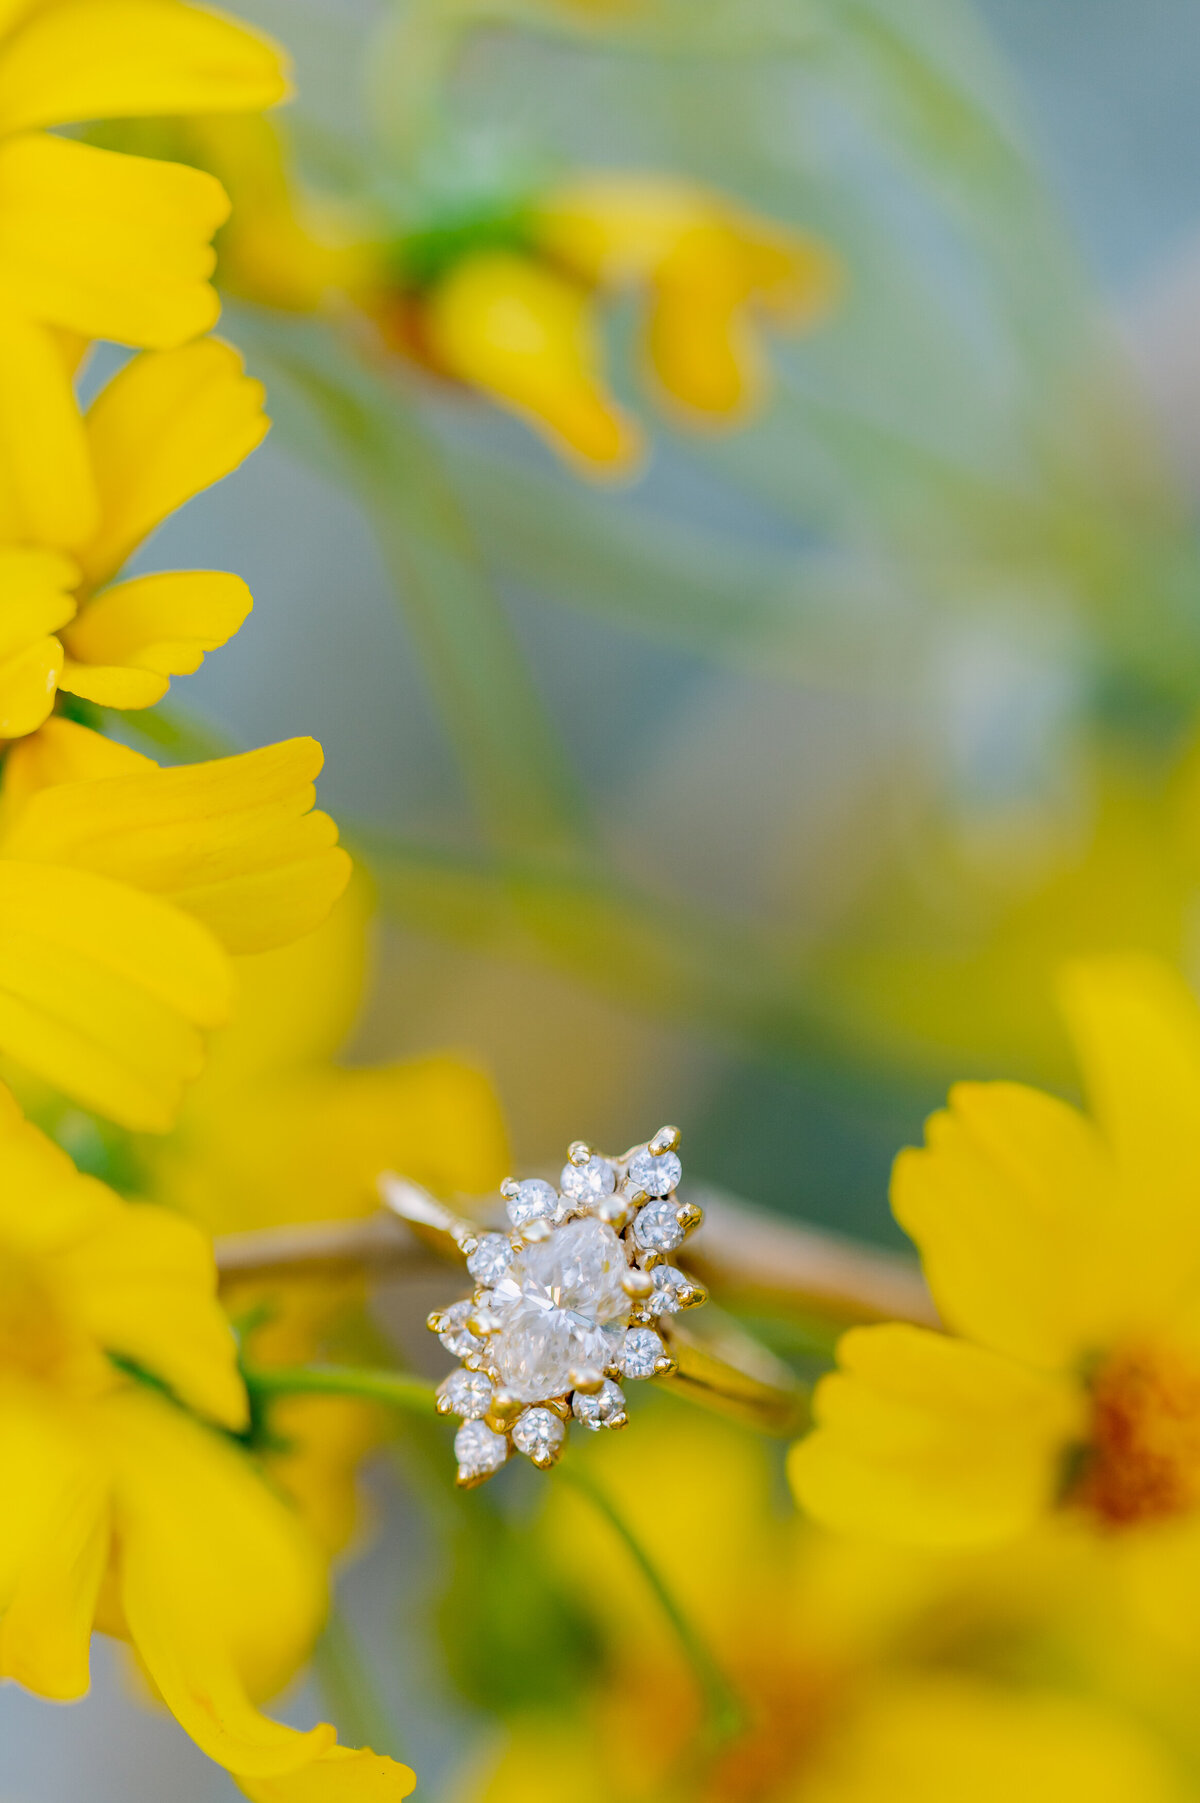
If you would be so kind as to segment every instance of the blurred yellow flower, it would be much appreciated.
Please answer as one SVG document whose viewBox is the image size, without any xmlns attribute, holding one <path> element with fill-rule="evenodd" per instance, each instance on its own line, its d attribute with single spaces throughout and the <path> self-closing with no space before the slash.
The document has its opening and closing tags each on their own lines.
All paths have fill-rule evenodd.
<svg viewBox="0 0 1200 1803">
<path fill-rule="evenodd" d="M 546 1803 L 566 1795 L 580 1803 L 896 1803 L 1006 1803 L 1015 1793 L 1036 1803 L 1084 1797 L 1116 1803 L 1181 1803 L 1185 1793 L 1169 1756 L 1119 1710 L 1021 1672 L 1050 1671 L 1058 1611 L 1072 1605 L 1071 1575 L 1042 1554 L 971 1563 L 833 1540 L 778 1507 L 772 1461 L 763 1445 L 714 1422 L 660 1409 L 654 1435 L 606 1447 L 600 1479 L 707 1640 L 746 1706 L 745 1727 L 723 1746 L 708 1739 L 693 1678 L 608 1527 L 573 1493 L 555 1485 L 542 1534 L 606 1621 L 614 1653 L 610 1676 L 571 1718 L 519 1720 L 490 1770 L 465 1782 L 454 1803 Z"/>
<path fill-rule="evenodd" d="M 8 751 L 0 807 L 0 1052 L 88 1107 L 126 1127 L 161 1132 L 171 1126 L 185 1082 L 199 1073 L 204 1031 L 229 1018 L 235 987 L 229 952 L 253 952 L 283 944 L 311 930 L 322 919 L 348 880 L 349 862 L 330 817 L 311 810 L 322 751 L 312 740 L 300 739 L 212 762 L 169 769 L 58 716 Z"/>
<path fill-rule="evenodd" d="M 90 1639 L 94 1626 L 128 1640 L 166 1704 L 203 1750 L 245 1781 L 251 1795 L 303 1803 L 317 1796 L 401 1798 L 412 1788 L 412 1773 L 366 1752 L 338 1748 L 330 1726 L 299 1733 L 260 1714 L 252 1699 L 285 1683 L 306 1655 L 319 1628 L 325 1604 L 324 1563 L 316 1547 L 233 1438 L 248 1419 L 232 1336 L 215 1299 L 214 1271 L 205 1241 L 196 1227 L 165 1210 L 122 1203 L 21 1117 L 10 1096 L 0 1091 L 0 1429 L 6 1483 L 0 1507 L 0 1674 L 56 1701 L 81 1697 L 88 1688 Z"/>
<path fill-rule="evenodd" d="M 238 961 L 239 1008 L 233 1023 L 215 1036 L 204 1072 L 188 1092 L 175 1133 L 144 1148 L 151 1192 L 218 1233 L 368 1214 L 379 1207 L 376 1179 L 385 1168 L 400 1172 L 444 1195 L 493 1191 L 510 1167 L 503 1117 L 493 1089 L 481 1071 L 446 1054 L 386 1065 L 350 1066 L 335 1063 L 362 1003 L 369 954 L 370 894 L 362 880 L 353 883 L 322 926 L 293 946 Z M 330 1551 L 343 1547 L 355 1524 L 354 1468 L 379 1437 L 384 1423 L 373 1407 L 330 1397 L 297 1396 L 274 1399 L 271 1420 L 284 1446 L 270 1454 L 272 1476 L 299 1504 L 307 1521 Z M 235 1317 L 263 1306 L 267 1319 L 251 1336 L 255 1365 L 293 1364 L 309 1360 L 363 1297 L 362 1283 L 306 1277 L 297 1281 L 263 1280 L 231 1284 L 227 1301 Z"/>
<path fill-rule="evenodd" d="M 36 729 L 48 717 L 58 688 L 111 708 L 147 708 L 166 694 L 171 676 L 196 670 L 205 652 L 226 643 L 248 614 L 252 600 L 242 579 L 225 571 L 172 571 L 113 582 L 126 560 L 172 511 L 241 464 L 266 433 L 262 385 L 244 376 L 240 355 L 216 339 L 132 357 L 81 415 L 64 365 L 55 350 L 33 389 L 27 388 L 39 340 L 14 326 L 0 334 L 0 546 L 0 737 L 13 738 Z"/>
<path fill-rule="evenodd" d="M 738 209 L 720 195 L 697 184 L 665 177 L 591 174 L 564 183 L 538 201 L 534 214 L 534 235 L 545 254 L 596 290 L 646 292 L 644 344 L 648 366 L 664 394 L 692 417 L 716 422 L 737 418 L 761 400 L 766 384 L 761 325 L 808 327 L 826 315 L 838 297 L 841 268 L 826 244 Z"/>
<path fill-rule="evenodd" d="M 207 280 L 214 264 L 209 239 L 229 210 L 219 183 L 199 170 L 111 152 L 66 138 L 53 129 L 81 121 L 260 109 L 278 102 L 288 90 L 283 55 L 270 41 L 221 16 L 174 0 L 0 0 L 0 315 L 132 345 L 174 346 L 211 328 L 218 314 L 217 298 Z"/>
<path fill-rule="evenodd" d="M 1132 956 L 1083 962 L 1067 970 L 1061 992 L 1094 1110 L 1091 1118 L 1051 1096 L 1011 1083 L 959 1085 L 929 1126 L 926 1149 L 902 1152 L 893 1175 L 893 1208 L 919 1249 L 947 1334 L 894 1325 L 853 1330 L 840 1342 L 840 1372 L 823 1380 L 816 1394 L 817 1431 L 792 1451 L 791 1474 L 798 1496 L 818 1520 L 900 1542 L 965 1546 L 1016 1537 L 1051 1515 L 1100 1532 L 1150 1607 L 1193 1614 L 1200 1573 L 1200 1208 L 1200 1010 L 1180 979 L 1154 959 Z"/>
</svg>

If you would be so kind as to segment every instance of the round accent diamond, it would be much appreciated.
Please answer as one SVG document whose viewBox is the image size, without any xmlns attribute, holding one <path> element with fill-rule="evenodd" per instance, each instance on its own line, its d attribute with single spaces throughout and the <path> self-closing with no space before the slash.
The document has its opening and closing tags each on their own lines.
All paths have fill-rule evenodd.
<svg viewBox="0 0 1200 1803">
<path fill-rule="evenodd" d="M 677 1292 L 681 1287 L 688 1288 L 691 1281 L 683 1272 L 668 1264 L 662 1264 L 655 1267 L 651 1273 L 655 1287 L 646 1304 L 649 1313 L 654 1316 L 677 1312 L 680 1307 Z"/>
<path fill-rule="evenodd" d="M 489 1475 L 501 1467 L 508 1457 L 509 1447 L 505 1437 L 492 1431 L 482 1420 L 473 1419 L 464 1422 L 455 1435 L 454 1450 L 459 1466 L 460 1479 L 480 1479 Z"/>
<path fill-rule="evenodd" d="M 632 1328 L 625 1335 L 620 1356 L 621 1369 L 627 1378 L 639 1379 L 651 1377 L 654 1373 L 656 1362 L 666 1354 L 663 1342 L 657 1333 L 647 1328 Z"/>
<path fill-rule="evenodd" d="M 634 1224 L 633 1235 L 639 1245 L 649 1251 L 671 1251 L 683 1242 L 685 1235 L 678 1219 L 677 1204 L 671 1199 L 662 1199 L 650 1203 L 641 1209 Z"/>
<path fill-rule="evenodd" d="M 514 1226 L 520 1227 L 537 1218 L 553 1219 L 558 1207 L 558 1194 L 550 1183 L 542 1179 L 533 1178 L 522 1181 L 517 1188 L 516 1194 L 506 1202 L 508 1217 Z"/>
<path fill-rule="evenodd" d="M 556 1229 L 548 1239 L 523 1249 L 511 1263 L 489 1298 L 489 1307 L 502 1323 L 488 1344 L 503 1385 L 523 1401 L 536 1402 L 569 1392 L 572 1372 L 590 1366 L 603 1370 L 612 1360 L 620 1329 L 627 1323 L 633 1306 L 621 1283 L 629 1269 L 624 1247 L 609 1225 L 589 1215 Z"/>
<path fill-rule="evenodd" d="M 572 1399 L 572 1411 L 577 1420 L 590 1431 L 619 1427 L 626 1422 L 626 1400 L 619 1386 L 607 1377 L 600 1392 L 588 1395 L 576 1390 Z"/>
<path fill-rule="evenodd" d="M 445 1403 L 449 1412 L 467 1420 L 479 1419 L 485 1415 L 492 1398 L 493 1388 L 491 1380 L 481 1372 L 460 1368 L 449 1374 L 438 1387 L 438 1395 Z"/>
<path fill-rule="evenodd" d="M 513 1249 L 507 1237 L 501 1233 L 489 1232 L 481 1235 L 475 1250 L 467 1259 L 467 1269 L 478 1283 L 486 1287 L 491 1287 L 502 1277 L 513 1257 Z"/>
<path fill-rule="evenodd" d="M 640 1150 L 629 1161 L 628 1174 L 631 1184 L 640 1189 L 649 1197 L 656 1198 L 666 1197 L 677 1187 L 682 1175 L 681 1161 L 673 1151 L 657 1155 L 651 1153 L 648 1147 Z"/>
<path fill-rule="evenodd" d="M 560 1185 L 563 1195 L 577 1202 L 595 1202 L 614 1191 L 616 1179 L 614 1169 L 608 1161 L 596 1154 L 592 1154 L 586 1163 L 578 1165 L 568 1162 L 563 1168 L 560 1180 Z"/>
<path fill-rule="evenodd" d="M 467 1320 L 474 1310 L 474 1302 L 469 1297 L 454 1304 L 443 1312 L 441 1318 L 442 1323 L 438 1336 L 441 1343 L 453 1356 L 463 1359 L 482 1350 L 484 1342 L 467 1328 Z"/>
<path fill-rule="evenodd" d="M 536 1461 L 551 1461 L 562 1445 L 565 1435 L 565 1425 L 557 1415 L 545 1408 L 535 1407 L 525 1411 L 512 1428 L 512 1441 L 517 1450 Z"/>
</svg>

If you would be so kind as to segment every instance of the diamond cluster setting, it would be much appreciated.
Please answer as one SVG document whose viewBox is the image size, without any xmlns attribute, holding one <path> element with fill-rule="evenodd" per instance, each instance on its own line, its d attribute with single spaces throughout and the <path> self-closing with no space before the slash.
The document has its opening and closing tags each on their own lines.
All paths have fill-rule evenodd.
<svg viewBox="0 0 1200 1803">
<path fill-rule="evenodd" d="M 458 1485 L 471 1488 L 494 1474 L 515 1450 L 545 1470 L 559 1458 L 572 1420 L 590 1431 L 621 1428 L 627 1420 L 623 1382 L 667 1375 L 677 1367 L 670 1350 L 671 1316 L 706 1300 L 704 1288 L 669 1260 L 702 1219 L 701 1209 L 675 1196 L 682 1174 L 678 1130 L 666 1127 L 619 1158 L 602 1155 L 580 1141 L 572 1144 L 557 1187 L 542 1179 L 508 1180 L 501 1186 L 510 1226 L 507 1232 L 475 1230 L 462 1244 L 474 1294 L 430 1315 L 428 1325 L 460 1364 L 438 1386 L 438 1411 L 461 1420 L 455 1440 Z"/>
</svg>

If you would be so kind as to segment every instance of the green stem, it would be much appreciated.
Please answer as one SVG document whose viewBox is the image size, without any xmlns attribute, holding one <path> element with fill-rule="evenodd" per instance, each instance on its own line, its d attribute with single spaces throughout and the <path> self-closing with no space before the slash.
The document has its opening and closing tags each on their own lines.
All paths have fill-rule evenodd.
<svg viewBox="0 0 1200 1803">
<path fill-rule="evenodd" d="M 652 1558 L 604 1489 L 598 1486 L 590 1474 L 568 1456 L 556 1466 L 557 1473 L 590 1501 L 623 1543 L 644 1578 L 676 1636 L 703 1697 L 707 1714 L 707 1738 L 710 1750 L 734 1738 L 745 1724 L 746 1709 L 697 1628 L 689 1619 Z"/>
<path fill-rule="evenodd" d="M 304 1366 L 267 1369 L 257 1368 L 245 1369 L 243 1374 L 248 1388 L 259 1396 L 310 1394 L 338 1395 L 376 1402 L 422 1415 L 436 1414 L 436 1392 L 426 1381 L 401 1373 L 377 1369 L 315 1364 Z"/>
<path fill-rule="evenodd" d="M 399 1743 L 358 1641 L 336 1603 L 330 1608 L 323 1634 L 314 1649 L 313 1664 L 328 1707 L 339 1730 L 339 1736 L 348 1746 L 365 1747 L 393 1758 L 401 1758 Z"/>
</svg>

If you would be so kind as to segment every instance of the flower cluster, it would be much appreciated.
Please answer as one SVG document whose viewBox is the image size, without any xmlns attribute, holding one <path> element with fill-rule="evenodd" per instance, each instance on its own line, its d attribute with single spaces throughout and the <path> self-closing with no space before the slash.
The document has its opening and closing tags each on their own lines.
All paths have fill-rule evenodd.
<svg viewBox="0 0 1200 1803">
<path fill-rule="evenodd" d="M 50 129 L 84 119 L 258 111 L 287 93 L 285 61 L 272 43 L 232 21 L 175 0 L 51 0 L 6 8 L 0 32 L 0 967 L 0 1050 L 15 1083 L 63 1099 L 124 1130 L 166 1134 L 204 1063 L 207 1037 L 237 1011 L 235 960 L 291 947 L 329 916 L 350 875 L 333 821 L 312 807 L 321 749 L 305 738 L 203 763 L 164 767 L 104 732 L 111 710 L 145 709 L 237 632 L 252 604 L 240 577 L 209 569 L 125 574 L 127 562 L 172 510 L 237 467 L 267 431 L 262 392 L 230 345 L 204 336 L 217 318 L 211 235 L 229 213 L 225 192 L 207 172 L 80 143 Z M 388 1758 L 339 1746 L 332 1727 L 285 1728 L 257 1708 L 307 1660 L 328 1605 L 322 1537 L 264 1476 L 234 1335 L 217 1300 L 214 1261 L 203 1232 L 173 1209 L 131 1203 L 76 1166 L 0 1089 L 0 1437 L 6 1475 L 0 1579 L 0 1674 L 58 1701 L 85 1693 L 93 1629 L 124 1639 L 185 1731 L 262 1803 L 408 1794 L 413 1774 Z M 74 378 L 99 338 L 132 352 L 83 409 Z"/>
</svg>

